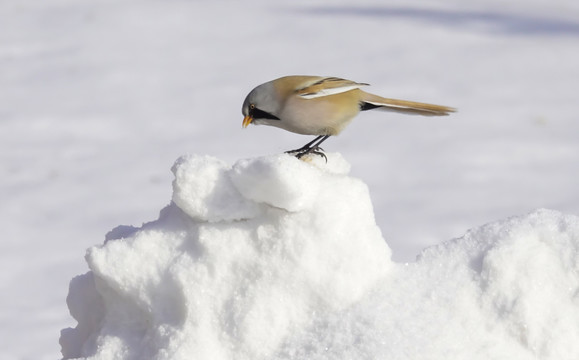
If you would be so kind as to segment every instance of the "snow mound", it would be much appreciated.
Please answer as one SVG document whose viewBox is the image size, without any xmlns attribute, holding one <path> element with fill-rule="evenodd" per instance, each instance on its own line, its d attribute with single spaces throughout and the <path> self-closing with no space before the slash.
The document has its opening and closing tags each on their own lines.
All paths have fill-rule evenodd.
<svg viewBox="0 0 579 360">
<path fill-rule="evenodd" d="M 363 183 L 348 176 L 349 164 L 338 154 L 328 154 L 328 164 L 317 156 L 306 162 L 284 155 L 242 160 L 232 166 L 212 157 L 186 156 L 175 162 L 172 203 L 161 211 L 160 218 L 139 228 L 120 227 L 112 231 L 103 245 L 90 248 L 85 256 L 91 271 L 72 280 L 67 301 L 72 316 L 79 322 L 76 328 L 63 329 L 60 340 L 64 358 L 119 359 L 485 359 L 579 359 L 579 313 L 579 218 L 546 209 L 483 226 L 459 238 L 424 250 L 414 264 L 392 264 L 389 249 L 376 226 L 367 187 Z"/>
<path fill-rule="evenodd" d="M 416 263 L 396 265 L 389 277 L 381 286 L 352 307 L 319 320 L 306 331 L 287 341 L 279 358 L 288 359 L 509 359 L 579 359 L 579 242 L 579 218 L 548 210 L 538 210 L 526 216 L 516 217 L 483 226 L 468 232 L 464 237 L 427 249 L 420 254 Z"/>
<path fill-rule="evenodd" d="M 315 158 L 309 164 L 286 154 L 240 161 L 232 167 L 215 158 L 198 156 L 181 157 L 174 166 L 173 203 L 163 210 L 159 219 L 138 229 L 123 227 L 114 230 L 104 245 L 90 248 L 85 257 L 92 272 L 73 279 L 67 301 L 72 315 L 78 322 L 77 329 L 64 329 L 61 337 L 62 353 L 65 358 L 90 357 L 97 359 L 265 359 L 270 357 L 289 334 L 299 332 L 314 319 L 345 308 L 362 298 L 391 269 L 390 251 L 375 223 L 367 186 L 360 181 L 346 176 L 350 166 L 337 154 L 328 154 L 328 164 Z"/>
</svg>

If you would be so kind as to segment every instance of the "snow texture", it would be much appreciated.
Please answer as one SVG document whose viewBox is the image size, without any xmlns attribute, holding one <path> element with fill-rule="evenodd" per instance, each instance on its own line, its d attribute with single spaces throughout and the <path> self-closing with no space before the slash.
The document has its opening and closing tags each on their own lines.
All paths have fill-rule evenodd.
<svg viewBox="0 0 579 360">
<path fill-rule="evenodd" d="M 160 218 L 139 228 L 119 227 L 110 232 L 104 245 L 91 247 L 85 256 L 91 271 L 72 280 L 67 301 L 72 316 L 79 322 L 76 328 L 63 329 L 60 341 L 64 358 L 121 359 L 478 359 L 500 358 L 527 359 L 579 359 L 579 218 L 548 210 L 538 210 L 528 215 L 500 221 L 470 231 L 463 237 L 423 250 L 416 263 L 398 264 L 391 262 L 391 253 L 376 224 L 366 184 L 348 175 L 349 165 L 339 154 L 328 154 L 328 163 L 315 156 L 308 163 L 284 154 L 237 161 L 233 166 L 211 156 L 183 156 L 174 164 L 173 202 L 161 211 Z"/>
</svg>

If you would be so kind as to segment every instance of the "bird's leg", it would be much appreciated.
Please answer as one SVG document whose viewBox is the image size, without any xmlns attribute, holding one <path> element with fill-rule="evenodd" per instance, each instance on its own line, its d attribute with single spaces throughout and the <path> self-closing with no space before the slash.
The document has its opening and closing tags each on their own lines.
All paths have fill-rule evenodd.
<svg viewBox="0 0 579 360">
<path fill-rule="evenodd" d="M 313 140 L 302 147 L 298 149 L 288 151 L 284 152 L 290 154 L 297 153 L 301 153 L 310 149 L 312 145 L 313 144 L 324 137 L 324 135 L 319 135 L 321 136 L 318 136 Z"/>
<path fill-rule="evenodd" d="M 327 158 L 323 151 L 324 150 L 319 147 L 320 144 L 330 137 L 330 135 L 323 135 L 319 136 L 311 142 L 307 144 L 301 149 L 298 152 L 295 156 L 299 159 L 307 154 L 313 154 L 321 156 L 327 161 Z"/>
</svg>

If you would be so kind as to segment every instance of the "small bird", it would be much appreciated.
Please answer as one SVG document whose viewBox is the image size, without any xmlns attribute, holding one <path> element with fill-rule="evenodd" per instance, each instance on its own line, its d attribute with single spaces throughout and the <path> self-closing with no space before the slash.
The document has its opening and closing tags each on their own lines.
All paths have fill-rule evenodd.
<svg viewBox="0 0 579 360">
<path fill-rule="evenodd" d="M 262 84 L 253 89 L 247 96 L 243 104 L 242 111 L 244 117 L 242 125 L 245 129 L 250 124 L 275 126 L 291 132 L 306 135 L 316 135 L 316 138 L 299 149 L 287 151 L 299 158 L 311 153 L 326 157 L 319 145 L 331 136 L 338 135 L 352 120 L 361 111 L 377 109 L 415 115 L 436 116 L 446 115 L 457 110 L 449 107 L 403 100 L 384 98 L 361 90 L 361 88 L 370 85 L 335 77 L 305 76 L 286 76 Z"/>
</svg>

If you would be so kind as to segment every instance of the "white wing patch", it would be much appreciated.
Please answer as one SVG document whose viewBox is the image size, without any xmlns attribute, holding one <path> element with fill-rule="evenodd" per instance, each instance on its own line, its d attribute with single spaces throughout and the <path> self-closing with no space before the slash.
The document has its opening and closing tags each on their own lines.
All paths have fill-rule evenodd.
<svg viewBox="0 0 579 360">
<path fill-rule="evenodd" d="M 300 94 L 299 96 L 306 99 L 310 99 L 322 97 L 337 94 L 346 92 L 352 90 L 357 89 L 366 85 L 360 84 L 355 84 L 357 85 L 352 85 L 340 87 L 326 89 L 322 89 L 316 92 L 310 93 Z"/>
<path fill-rule="evenodd" d="M 314 82 L 303 88 L 297 90 L 298 96 L 299 96 L 305 99 L 311 99 L 333 95 L 357 89 L 364 86 L 368 86 L 368 84 L 362 83 L 358 83 L 348 80 L 332 77 L 327 78 L 323 78 Z"/>
</svg>

